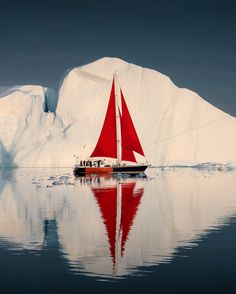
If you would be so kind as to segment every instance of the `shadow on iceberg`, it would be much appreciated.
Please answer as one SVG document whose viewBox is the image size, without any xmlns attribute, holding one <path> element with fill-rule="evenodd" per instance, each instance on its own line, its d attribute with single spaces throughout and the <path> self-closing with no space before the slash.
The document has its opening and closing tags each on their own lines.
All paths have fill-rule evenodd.
<svg viewBox="0 0 236 294">
<path fill-rule="evenodd" d="M 15 169 L 14 168 L 18 166 L 15 164 L 13 159 L 9 152 L 6 149 L 3 144 L 1 140 L 0 141 L 0 198 L 3 190 L 7 182 L 8 183 L 13 183 Z"/>
<path fill-rule="evenodd" d="M 51 88 L 47 88 L 45 92 L 45 112 L 51 112 L 55 113 L 57 107 L 58 101 L 58 91 L 55 91 L 57 90 Z"/>
<path fill-rule="evenodd" d="M 0 139 L 0 168 L 13 167 L 17 167 L 17 166 L 14 162 L 13 157 L 11 155 L 6 149 L 4 145 Z"/>
</svg>

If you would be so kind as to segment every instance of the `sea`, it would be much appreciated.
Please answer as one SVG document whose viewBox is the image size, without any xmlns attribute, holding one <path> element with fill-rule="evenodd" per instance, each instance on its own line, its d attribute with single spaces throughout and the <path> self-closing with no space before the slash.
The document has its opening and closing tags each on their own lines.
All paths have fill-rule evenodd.
<svg viewBox="0 0 236 294">
<path fill-rule="evenodd" d="M 0 169 L 0 285 L 1 293 L 126 293 L 234 293 L 236 272 L 236 170 L 206 166 L 202 168 L 173 167 L 165 168 L 149 168 L 145 174 L 134 177 L 128 175 L 104 176 L 91 175 L 84 177 L 74 177 L 72 168 L 18 168 Z"/>
</svg>

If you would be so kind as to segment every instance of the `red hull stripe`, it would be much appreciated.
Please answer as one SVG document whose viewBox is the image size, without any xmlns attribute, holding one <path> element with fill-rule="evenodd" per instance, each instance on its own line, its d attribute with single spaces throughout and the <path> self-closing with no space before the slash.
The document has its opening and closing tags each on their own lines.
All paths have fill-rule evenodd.
<svg viewBox="0 0 236 294">
<path fill-rule="evenodd" d="M 93 174 L 97 173 L 95 174 L 101 174 L 112 173 L 113 170 L 112 167 L 102 167 L 98 168 L 100 167 L 94 168 L 86 167 L 85 169 L 85 173 Z"/>
</svg>

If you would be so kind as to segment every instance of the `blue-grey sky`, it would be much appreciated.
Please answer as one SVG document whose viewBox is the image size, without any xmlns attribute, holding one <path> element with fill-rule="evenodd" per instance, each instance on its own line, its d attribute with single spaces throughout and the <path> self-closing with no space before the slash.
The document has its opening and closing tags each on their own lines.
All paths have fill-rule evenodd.
<svg viewBox="0 0 236 294">
<path fill-rule="evenodd" d="M 118 57 L 130 62 L 155 69 L 169 76 L 176 85 L 194 90 L 210 102 L 231 114 L 236 115 L 236 2 L 225 0 L 181 0 L 177 1 L 169 0 L 135 0 L 119 0 L 115 1 L 107 0 L 42 0 L 38 1 L 16 0 L 0 0 L 0 85 L 29 84 L 40 84 L 52 87 L 57 87 L 63 75 L 67 69 L 84 64 L 105 56 Z"/>
</svg>

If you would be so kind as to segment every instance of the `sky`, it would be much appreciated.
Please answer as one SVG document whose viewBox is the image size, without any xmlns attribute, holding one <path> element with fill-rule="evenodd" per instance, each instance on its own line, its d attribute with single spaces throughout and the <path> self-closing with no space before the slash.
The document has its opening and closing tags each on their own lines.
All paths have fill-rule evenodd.
<svg viewBox="0 0 236 294">
<path fill-rule="evenodd" d="M 142 0 L 119 0 L 115 1 L 107 0 L 46 0 L 35 1 L 23 0 L 0 0 L 0 85 L 35 84 L 56 88 L 68 69 L 88 63 L 105 56 L 117 57 L 141 66 L 154 69 L 169 76 L 177 86 L 190 89 L 198 93 L 202 97 L 214 105 L 231 114 L 236 116 L 236 19 L 235 14 L 236 2 L 227 0 L 178 0 Z"/>
</svg>

